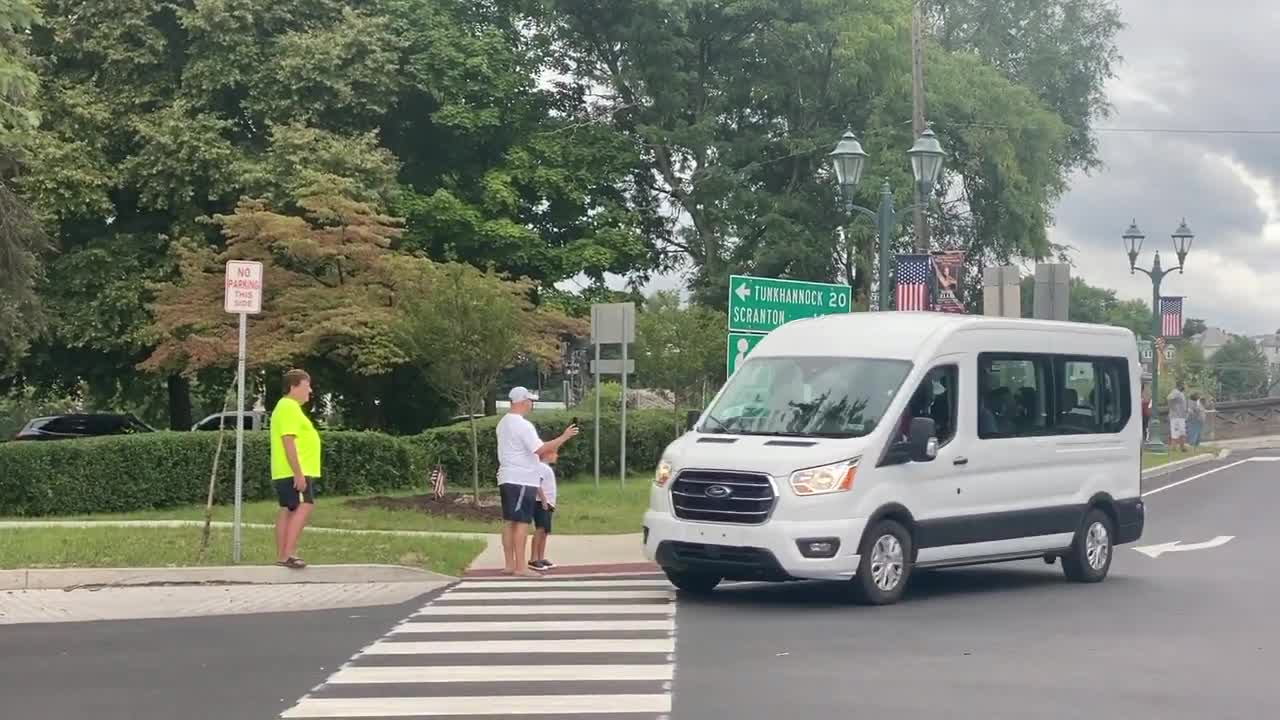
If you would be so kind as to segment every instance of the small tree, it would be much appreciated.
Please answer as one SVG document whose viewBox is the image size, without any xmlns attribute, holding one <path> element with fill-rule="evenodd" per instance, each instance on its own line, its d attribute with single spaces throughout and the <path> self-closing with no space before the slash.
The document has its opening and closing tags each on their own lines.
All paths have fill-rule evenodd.
<svg viewBox="0 0 1280 720">
<path fill-rule="evenodd" d="M 405 262 L 405 281 L 397 305 L 397 336 L 404 352 L 423 366 L 430 382 L 470 418 L 472 446 L 473 491 L 477 505 L 480 496 L 478 433 L 474 416 L 483 412 L 486 398 L 493 393 L 501 373 L 524 358 L 554 362 L 558 357 L 558 341 L 562 333 L 580 330 L 575 322 L 557 313 L 534 307 L 530 301 L 532 286 L 525 281 L 508 281 L 491 271 L 483 272 L 466 264 L 436 264 L 416 259 Z"/>
<path fill-rule="evenodd" d="M 644 309 L 637 317 L 636 369 L 639 379 L 650 387 L 669 391 L 672 397 L 676 426 L 681 422 L 680 411 L 698 402 L 707 382 L 718 383 L 725 374 L 725 318 L 723 314 L 698 305 L 682 307 L 675 292 L 658 292 L 646 302 Z"/>
</svg>

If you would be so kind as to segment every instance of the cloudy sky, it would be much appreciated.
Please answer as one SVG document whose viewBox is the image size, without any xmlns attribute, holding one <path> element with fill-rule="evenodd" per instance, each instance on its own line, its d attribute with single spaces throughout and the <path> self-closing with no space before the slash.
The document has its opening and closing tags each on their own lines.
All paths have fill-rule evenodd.
<svg viewBox="0 0 1280 720">
<path fill-rule="evenodd" d="M 1119 0 L 1126 26 L 1117 40 L 1124 59 L 1108 89 L 1115 114 L 1098 124 L 1103 168 L 1075 177 L 1057 209 L 1052 239 L 1075 248 L 1073 273 L 1094 284 L 1115 289 L 1121 297 L 1151 301 L 1151 286 L 1145 275 L 1130 275 L 1120 235 L 1134 219 L 1147 236 L 1140 263 L 1149 267 L 1154 250 L 1160 250 L 1165 266 L 1176 261 L 1170 236 L 1184 216 L 1196 236 L 1185 274 L 1166 277 L 1162 294 L 1186 296 L 1185 314 L 1237 333 L 1258 334 L 1280 330 L 1280 83 L 1275 69 L 1280 63 L 1280 3 L 1252 0 Z M 679 288 L 681 277 L 660 277 L 650 284 L 648 290 Z"/>
<path fill-rule="evenodd" d="M 1185 313 L 1238 333 L 1268 333 L 1280 328 L 1280 87 L 1274 69 L 1280 61 L 1280 4 L 1247 0 L 1120 0 L 1126 27 L 1118 41 L 1124 60 L 1108 90 L 1116 113 L 1098 127 L 1265 131 L 1261 134 L 1100 132 L 1103 168 L 1075 178 L 1057 211 L 1053 239 L 1079 248 L 1074 258 L 1078 274 L 1094 284 L 1114 288 L 1124 297 L 1150 299 L 1150 283 L 1143 275 L 1129 276 L 1120 235 L 1134 217 L 1147 238 L 1141 263 L 1150 264 L 1153 249 L 1162 249 L 1162 262 L 1176 261 L 1169 236 L 1184 215 L 1196 236 L 1185 274 L 1167 277 L 1163 294 L 1187 296 Z"/>
</svg>

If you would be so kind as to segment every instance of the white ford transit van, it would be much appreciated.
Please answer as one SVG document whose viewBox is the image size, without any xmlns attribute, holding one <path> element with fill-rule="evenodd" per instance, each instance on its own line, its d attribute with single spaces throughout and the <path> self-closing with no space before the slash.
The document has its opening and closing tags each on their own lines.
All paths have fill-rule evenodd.
<svg viewBox="0 0 1280 720">
<path fill-rule="evenodd" d="M 645 550 L 677 587 L 690 592 L 709 592 L 722 580 L 849 580 L 856 599 L 878 605 L 900 599 L 913 569 L 1028 559 L 1060 560 L 1069 580 L 1098 583 L 1108 574 L 1115 545 L 1136 541 L 1142 534 L 1140 367 L 1133 333 L 1107 326 L 930 313 L 857 313 L 795 321 L 768 334 L 722 388 L 694 427 L 667 448 L 658 467 L 643 525 Z"/>
</svg>

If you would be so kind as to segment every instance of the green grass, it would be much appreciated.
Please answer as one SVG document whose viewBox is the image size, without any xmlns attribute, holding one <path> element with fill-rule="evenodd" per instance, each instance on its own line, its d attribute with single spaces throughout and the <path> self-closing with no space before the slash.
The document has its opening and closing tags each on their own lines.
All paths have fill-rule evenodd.
<svg viewBox="0 0 1280 720">
<path fill-rule="evenodd" d="M 104 528 L 40 528 L 0 530 L 0 568 L 123 567 L 165 567 L 231 564 L 231 531 L 215 528 L 211 534 L 210 550 L 203 562 L 197 562 L 201 528 Z M 374 535 L 307 534 L 304 530 L 298 553 L 313 564 L 363 563 L 392 564 L 418 567 L 452 576 L 459 576 L 484 547 L 482 540 L 431 537 L 426 538 Z M 242 562 L 249 565 L 261 565 L 274 563 L 274 536 L 272 530 L 248 528 L 243 531 Z"/>
<path fill-rule="evenodd" d="M 1212 454 L 1216 451 L 1202 447 L 1197 449 L 1191 449 L 1187 452 L 1175 451 L 1171 451 L 1167 453 L 1161 454 L 1152 453 L 1148 451 L 1144 451 L 1142 457 L 1142 465 L 1143 469 L 1149 469 L 1173 462 L 1202 455 Z"/>
<path fill-rule="evenodd" d="M 620 487 L 617 478 L 602 478 L 598 490 L 591 480 L 562 481 L 559 485 L 554 530 L 558 534 L 620 534 L 640 532 L 642 514 L 647 506 L 651 475 L 629 477 L 626 487 Z M 496 507 L 492 522 L 445 516 L 435 516 L 408 510 L 356 509 L 343 504 L 349 497 L 319 496 L 309 526 L 361 530 L 411 530 L 418 531 L 495 533 L 499 531 Z M 83 515 L 53 518 L 3 518 L 9 520 L 204 520 L 204 506 L 186 506 L 173 508 L 120 514 Z M 274 501 L 244 503 L 243 522 L 273 524 L 279 508 Z M 214 507 L 214 521 L 231 522 L 233 510 L 229 504 Z M 489 488 L 481 491 L 493 494 L 497 490 Z M 398 495 L 413 494 L 407 491 Z"/>
</svg>

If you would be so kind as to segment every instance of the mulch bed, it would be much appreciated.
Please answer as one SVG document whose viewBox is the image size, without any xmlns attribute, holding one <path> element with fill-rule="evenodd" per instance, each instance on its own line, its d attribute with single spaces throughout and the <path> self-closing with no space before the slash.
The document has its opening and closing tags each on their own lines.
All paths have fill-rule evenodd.
<svg viewBox="0 0 1280 720">
<path fill-rule="evenodd" d="M 389 510 L 417 512 L 434 516 L 447 516 L 467 520 L 476 520 L 490 522 L 500 518 L 499 498 L 495 495 L 491 497 L 482 497 L 480 506 L 476 506 L 474 497 L 470 495 L 449 494 L 441 498 L 425 494 L 399 497 L 379 496 L 349 499 L 343 504 L 355 509 L 365 509 L 376 508 Z"/>
</svg>

